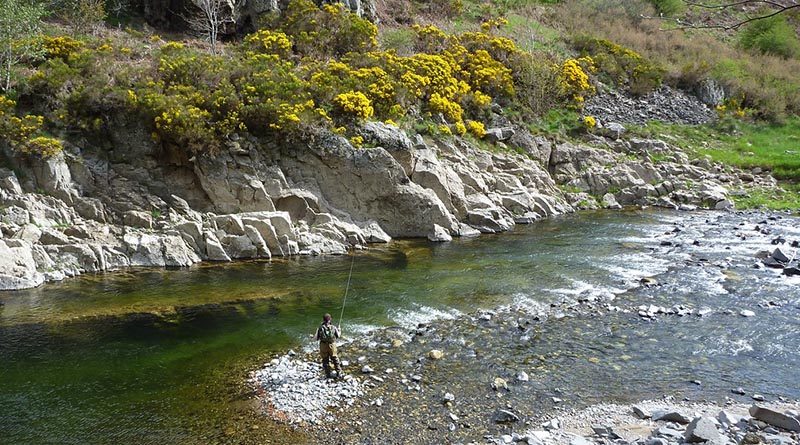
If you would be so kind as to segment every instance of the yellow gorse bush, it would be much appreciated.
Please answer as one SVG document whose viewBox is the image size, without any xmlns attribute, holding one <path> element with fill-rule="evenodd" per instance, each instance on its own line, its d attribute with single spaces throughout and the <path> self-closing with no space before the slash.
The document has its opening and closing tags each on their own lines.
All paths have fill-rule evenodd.
<svg viewBox="0 0 800 445">
<path fill-rule="evenodd" d="M 336 96 L 333 101 L 336 106 L 345 114 L 353 116 L 360 119 L 368 119 L 374 115 L 374 109 L 371 101 L 363 92 L 358 92 L 350 91 Z"/>
<path fill-rule="evenodd" d="M 364 119 L 403 123 L 406 116 L 438 121 L 427 128 L 442 134 L 471 134 L 481 139 L 487 133 L 482 121 L 487 118 L 491 104 L 511 105 L 519 102 L 517 85 L 523 92 L 531 55 L 520 50 L 513 41 L 495 33 L 506 21 L 499 19 L 486 22 L 479 31 L 450 34 L 434 26 L 412 26 L 414 55 L 403 55 L 378 49 L 376 26 L 339 4 L 317 7 L 312 0 L 291 0 L 271 26 L 246 36 L 240 45 L 231 44 L 225 55 L 211 55 L 194 46 L 155 38 L 131 57 L 124 54 L 122 42 L 99 40 L 85 44 L 67 37 L 47 39 L 50 59 L 38 66 L 29 80 L 32 90 L 60 101 L 48 117 L 47 127 L 99 132 L 114 114 L 135 111 L 149 120 L 154 141 L 190 152 L 211 152 L 223 147 L 234 133 L 246 132 L 257 136 L 290 137 L 325 128 L 343 136 L 355 136 L 348 128 Z M 593 91 L 589 79 L 592 63 L 587 57 L 552 66 L 554 62 L 540 63 L 559 81 L 559 95 L 576 104 Z M 45 122 L 33 118 L 23 121 L 15 117 L 15 126 L 33 138 Z M 149 50 L 152 64 L 140 63 Z M 44 140 L 37 147 L 45 148 Z"/>
<path fill-rule="evenodd" d="M 292 43 L 285 33 L 263 29 L 247 36 L 244 41 L 245 48 L 253 54 L 269 54 L 287 58 L 291 53 L 292 49 Z"/>
<path fill-rule="evenodd" d="M 41 39 L 46 58 L 58 58 L 65 59 L 82 49 L 84 45 L 83 43 L 68 36 L 58 36 L 54 37 L 48 36 L 42 36 Z"/>
<path fill-rule="evenodd" d="M 558 69 L 558 77 L 559 87 L 563 95 L 571 98 L 573 107 L 582 108 L 586 95 L 592 94 L 596 91 L 594 87 L 590 82 L 589 73 L 594 70 L 594 65 L 593 60 L 589 57 L 573 58 L 565 60 Z"/>
<path fill-rule="evenodd" d="M 59 140 L 39 134 L 44 123 L 44 117 L 36 115 L 26 115 L 19 118 L 15 113 L 16 101 L 0 95 L 0 139 L 6 142 L 15 152 L 47 158 L 56 155 L 64 148 Z"/>
</svg>

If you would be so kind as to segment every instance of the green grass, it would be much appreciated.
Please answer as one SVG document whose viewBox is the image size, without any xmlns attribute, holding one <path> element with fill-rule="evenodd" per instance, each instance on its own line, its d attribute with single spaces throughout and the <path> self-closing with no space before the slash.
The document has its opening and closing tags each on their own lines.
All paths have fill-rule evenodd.
<svg viewBox="0 0 800 445">
<path fill-rule="evenodd" d="M 733 196 L 738 208 L 766 208 L 774 210 L 800 210 L 800 118 L 794 117 L 779 125 L 771 125 L 763 123 L 750 123 L 726 119 L 713 126 L 692 126 L 652 123 L 644 127 L 630 129 L 632 133 L 645 136 L 669 139 L 673 144 L 683 147 L 689 155 L 695 157 L 709 156 L 714 161 L 747 169 L 758 167 L 771 172 L 779 181 L 784 191 L 768 189 L 748 189 L 746 196 Z"/>
<path fill-rule="evenodd" d="M 667 135 L 675 137 L 675 143 L 688 151 L 689 155 L 701 156 L 708 155 L 715 161 L 747 169 L 758 167 L 771 171 L 776 178 L 795 183 L 800 183 L 800 118 L 794 117 L 779 125 L 758 124 L 726 120 L 714 126 L 689 126 L 654 123 L 642 128 L 632 129 L 635 133 L 656 137 Z"/>
<path fill-rule="evenodd" d="M 760 189 L 762 188 L 747 190 L 747 196 L 732 196 L 737 208 L 742 209 L 764 208 L 772 210 L 789 210 L 796 211 L 800 210 L 800 184 L 781 184 L 784 190 Z"/>
</svg>

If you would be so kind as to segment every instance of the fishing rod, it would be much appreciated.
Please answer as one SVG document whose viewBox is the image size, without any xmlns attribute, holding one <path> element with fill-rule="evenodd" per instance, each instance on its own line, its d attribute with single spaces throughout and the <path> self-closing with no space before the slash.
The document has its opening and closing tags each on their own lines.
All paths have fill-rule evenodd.
<svg viewBox="0 0 800 445">
<path fill-rule="evenodd" d="M 346 301 L 352 276 L 355 258 L 355 254 L 353 252 L 352 256 L 352 260 L 345 291 L 343 299 L 342 307 L 340 315 L 339 324 L 338 328 L 341 335 L 341 327 Z"/>
</svg>

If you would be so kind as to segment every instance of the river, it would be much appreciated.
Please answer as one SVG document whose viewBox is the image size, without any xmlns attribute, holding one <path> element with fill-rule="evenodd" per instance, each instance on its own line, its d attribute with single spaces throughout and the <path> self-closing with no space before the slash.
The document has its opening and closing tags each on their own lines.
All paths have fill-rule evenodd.
<svg viewBox="0 0 800 445">
<path fill-rule="evenodd" d="M 800 281 L 754 265 L 754 252 L 771 246 L 769 240 L 779 233 L 790 240 L 800 239 L 800 219 L 785 216 L 768 222 L 770 234 L 754 231 L 763 215 L 630 211 L 584 213 L 553 218 L 503 234 L 435 244 L 420 240 L 398 241 L 357 254 L 343 326 L 346 336 L 359 337 L 389 325 L 412 329 L 420 323 L 457 323 L 464 315 L 499 307 L 531 312 L 571 298 L 614 295 L 614 304 L 630 311 L 601 316 L 551 317 L 535 330 L 536 348 L 500 342 L 489 346 L 479 365 L 464 371 L 466 381 L 482 379 L 497 362 L 508 368 L 530 365 L 531 373 L 547 369 L 549 377 L 531 388 L 557 385 L 564 394 L 582 394 L 572 403 L 585 404 L 605 400 L 630 400 L 667 394 L 718 399 L 738 385 L 770 397 L 800 398 Z M 338 314 L 350 264 L 350 257 L 318 257 L 218 265 L 212 264 L 181 270 L 132 270 L 81 277 L 35 289 L 0 293 L 0 439 L 8 444 L 215 443 L 300 443 L 310 440 L 303 434 L 256 414 L 245 377 L 269 358 L 311 345 L 310 336 L 323 312 Z M 709 317 L 662 316 L 645 321 L 634 310 L 640 304 L 713 309 Z M 470 328 L 461 335 L 479 344 L 488 331 Z M 639 287 L 640 278 L 655 276 L 659 286 Z M 742 309 L 754 310 L 756 317 L 739 316 Z M 549 357 L 542 366 L 531 357 Z M 692 379 L 702 380 L 703 386 L 687 384 Z M 661 241 L 680 238 L 671 247 Z M 735 234 L 748 230 L 745 240 Z"/>
</svg>

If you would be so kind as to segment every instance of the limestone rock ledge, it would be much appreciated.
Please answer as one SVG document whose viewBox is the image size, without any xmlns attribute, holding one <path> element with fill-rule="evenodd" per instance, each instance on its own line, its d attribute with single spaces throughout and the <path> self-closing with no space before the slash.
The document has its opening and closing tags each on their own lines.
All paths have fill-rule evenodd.
<svg viewBox="0 0 800 445">
<path fill-rule="evenodd" d="M 76 143 L 68 144 L 65 152 L 47 161 L 16 158 L 6 152 L 12 169 L 0 168 L 0 291 L 28 288 L 89 272 L 98 272 L 136 266 L 187 267 L 199 262 L 345 253 L 350 249 L 363 249 L 370 243 L 387 243 L 394 237 L 427 237 L 441 242 L 456 237 L 502 232 L 541 218 L 573 211 L 577 207 L 600 206 L 592 196 L 603 196 L 604 205 L 695 205 L 717 209 L 731 207 L 719 168 L 708 163 L 692 164 L 678 151 L 661 142 L 612 141 L 601 138 L 588 145 L 557 144 L 519 129 L 509 129 L 506 143 L 518 149 L 489 152 L 461 139 L 426 140 L 417 135 L 413 141 L 400 128 L 370 121 L 360 131 L 371 148 L 356 149 L 344 138 L 326 132 L 298 144 L 279 144 L 254 138 L 234 137 L 220 153 L 190 157 L 153 144 L 147 137 L 136 138 L 138 129 L 122 125 L 103 147 Z M 672 161 L 655 164 L 647 160 L 647 152 L 658 149 L 667 151 Z M 644 161 L 631 161 L 631 152 L 645 152 Z"/>
</svg>

